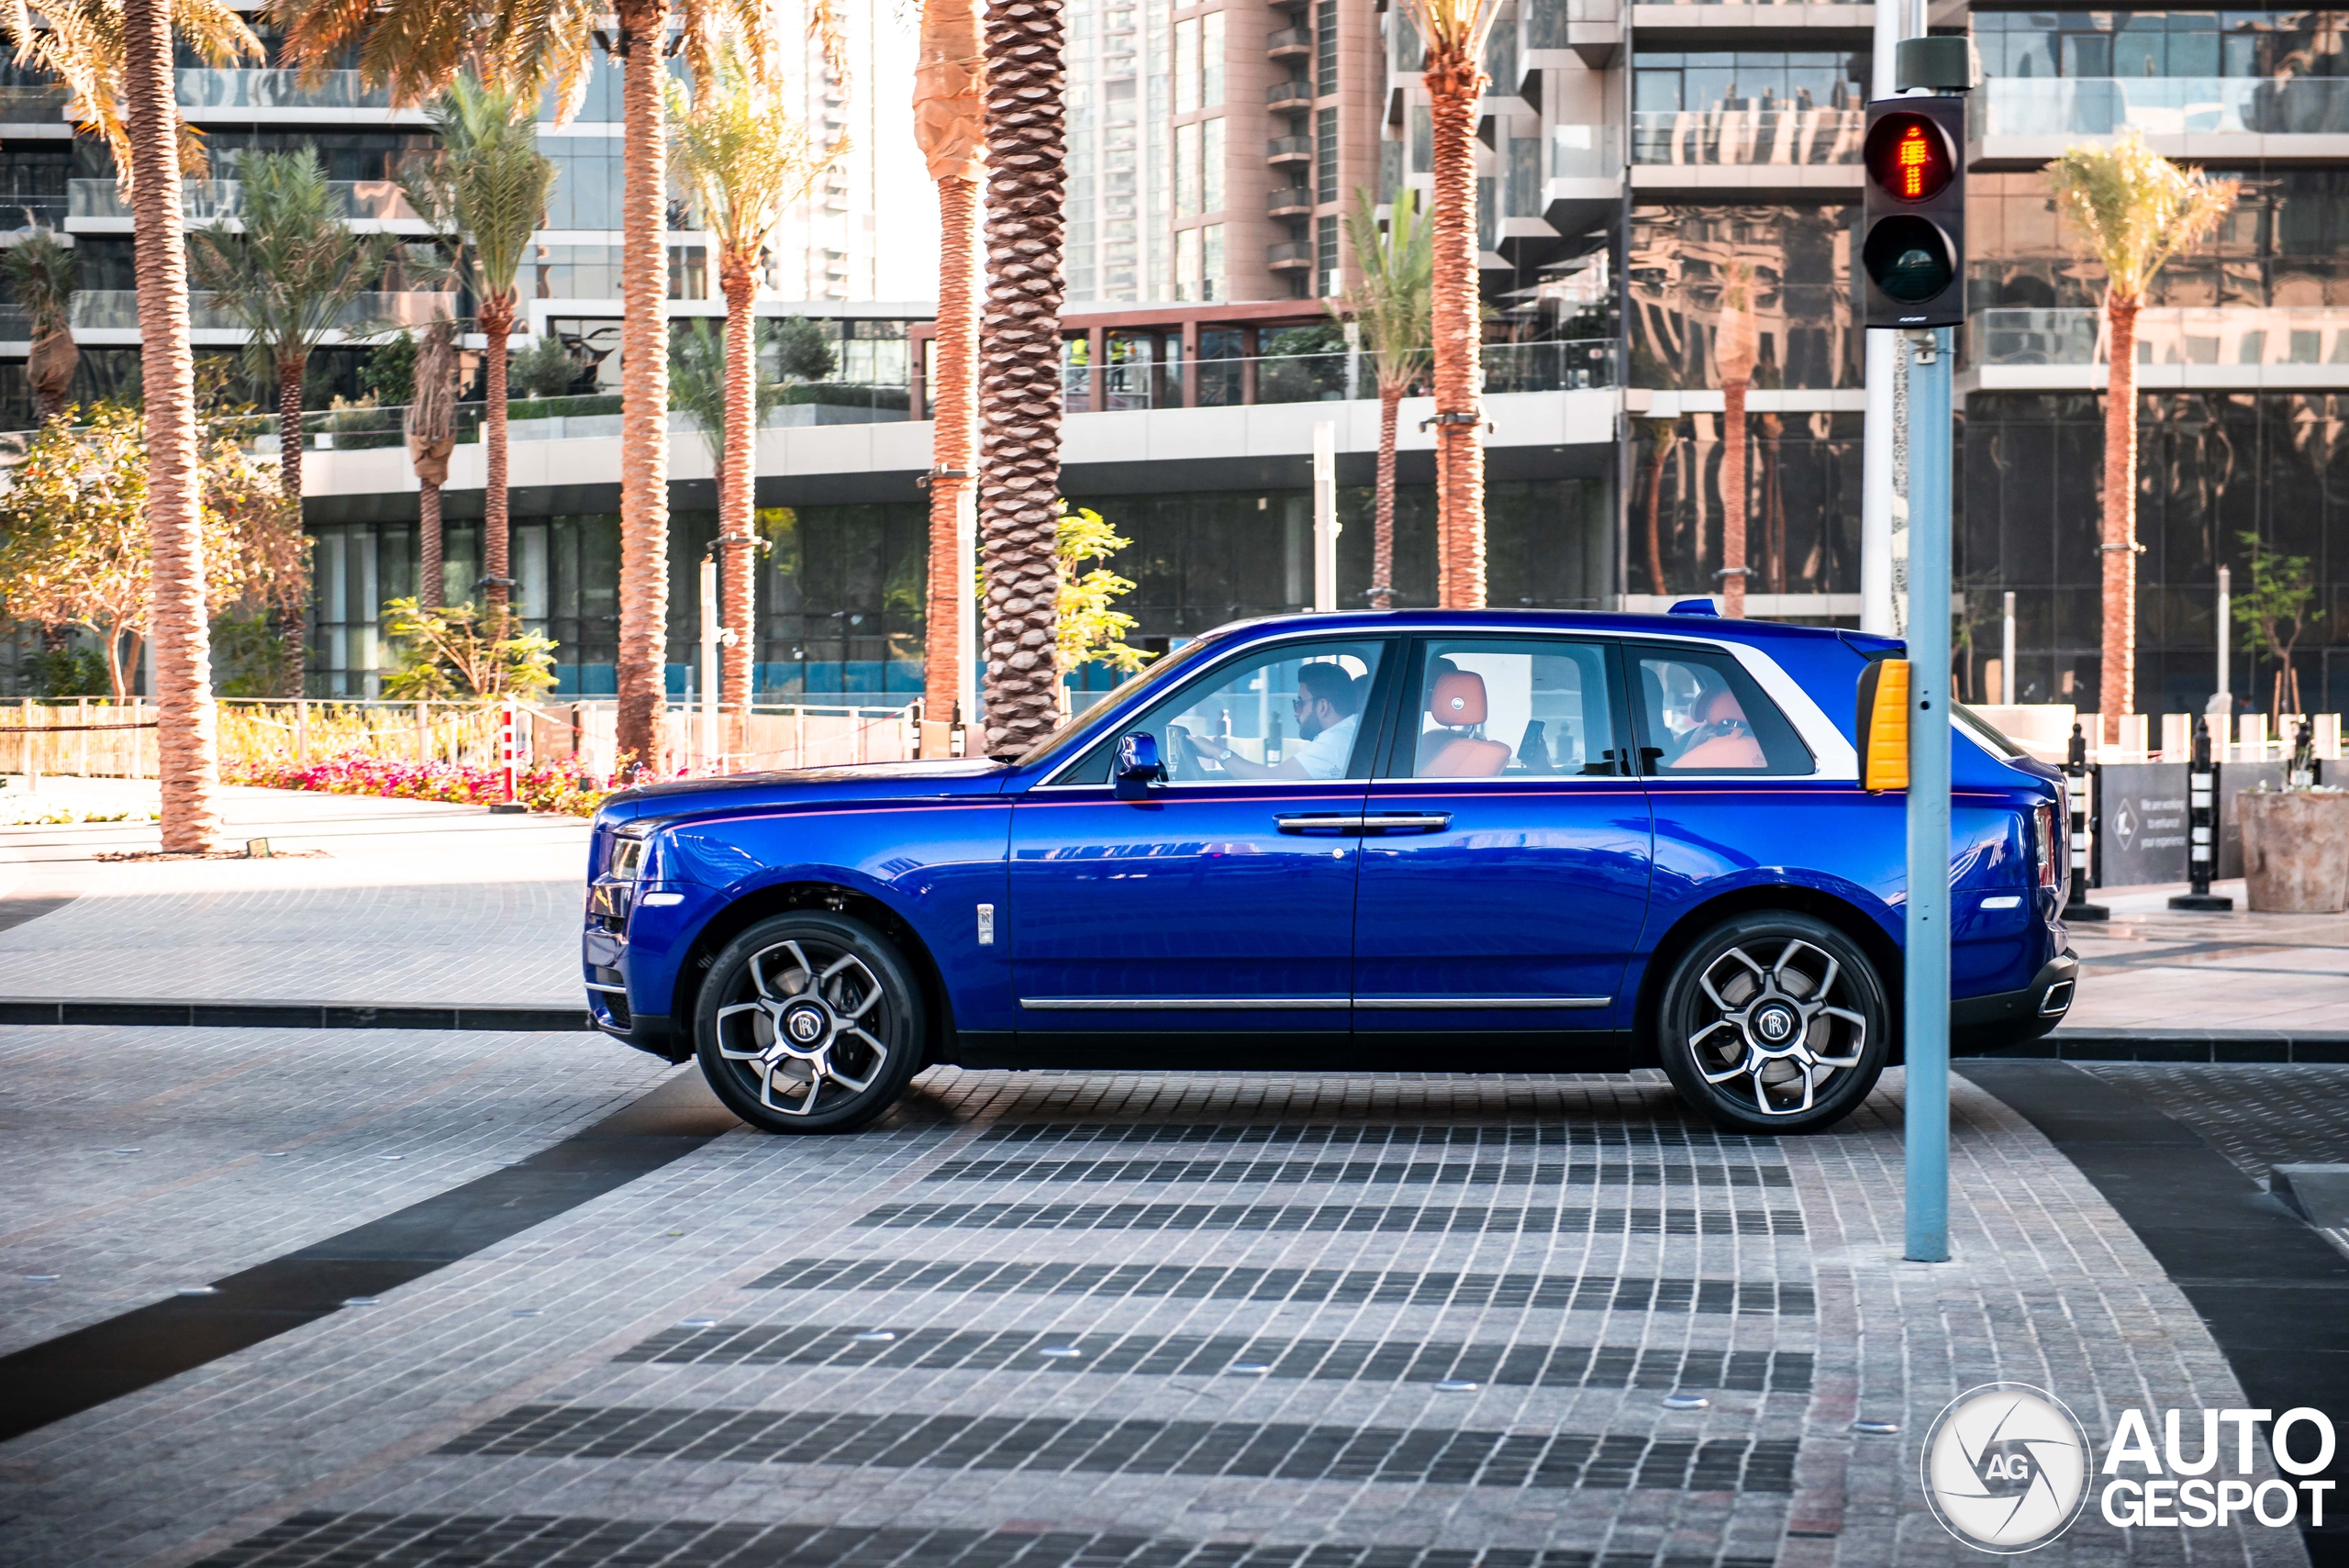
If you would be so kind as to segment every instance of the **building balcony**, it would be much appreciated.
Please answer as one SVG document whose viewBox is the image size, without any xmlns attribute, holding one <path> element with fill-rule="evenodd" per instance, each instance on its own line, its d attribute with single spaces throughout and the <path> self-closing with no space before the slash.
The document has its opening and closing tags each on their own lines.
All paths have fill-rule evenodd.
<svg viewBox="0 0 2349 1568">
<path fill-rule="evenodd" d="M 1301 79 L 1291 79 L 1274 83 L 1266 92 L 1267 106 L 1276 111 L 1284 108 L 1299 109 L 1309 107 L 1315 96 L 1311 83 Z"/>
<path fill-rule="evenodd" d="M 1267 162 L 1275 166 L 1308 163 L 1314 155 L 1312 138 L 1300 136 L 1271 139 L 1267 144 Z"/>
<path fill-rule="evenodd" d="M 284 69 L 183 68 L 176 71 L 178 102 L 183 108 L 199 112 L 217 110 L 260 110 L 389 109 L 388 87 L 365 87 L 356 71 L 328 71 L 306 84 L 301 71 Z"/>
<path fill-rule="evenodd" d="M 456 294 L 431 290 L 363 294 L 355 298 L 338 319 L 336 329 L 355 336 L 454 318 Z M 83 290 L 73 295 L 71 321 L 76 334 L 121 332 L 136 335 L 139 326 L 137 292 L 133 290 Z M 217 307 L 208 291 L 195 290 L 189 295 L 191 329 L 199 332 L 243 333 L 243 320 Z"/>
<path fill-rule="evenodd" d="M 422 224 L 397 184 L 389 181 L 328 182 L 328 193 L 336 211 L 342 218 L 362 222 Z M 71 179 L 65 216 L 71 228 L 97 233 L 117 225 L 127 233 L 133 215 L 117 183 L 110 179 Z M 240 209 L 242 183 L 234 180 L 183 181 L 183 214 L 189 224 L 208 224 L 238 218 Z"/>
<path fill-rule="evenodd" d="M 1794 31 L 1863 32 L 1873 28 L 1875 7 L 1872 4 L 1807 4 L 1798 0 L 1745 0 L 1725 4 L 1710 0 L 1687 0 L 1683 3 L 1651 4 L 1642 0 L 1629 6 L 1632 28 L 1642 48 L 1694 47 L 1691 35 L 1701 34 L 1717 40 L 1724 31 L 1743 28 L 1780 33 Z M 1715 41 L 1707 47 L 1726 47 Z"/>
<path fill-rule="evenodd" d="M 1268 57 L 1275 61 L 1308 59 L 1314 50 L 1314 39 L 1307 28 L 1290 28 L 1271 32 L 1267 37 L 1266 50 Z"/>
<path fill-rule="evenodd" d="M 2149 387 L 2349 387 L 2349 307 L 2148 307 L 2139 312 L 2134 331 L 2139 384 Z M 1967 324 L 1969 365 L 1986 389 L 2102 385 L 2110 358 L 2104 313 L 2099 308 L 1993 308 L 1973 312 Z"/>
<path fill-rule="evenodd" d="M 1975 95 L 1971 155 L 1976 161 L 2043 162 L 2080 139 L 2138 131 L 2159 150 L 2173 155 L 2330 160 L 2349 154 L 2349 78 L 2176 77 L 2129 78 L 1992 78 Z"/>
<path fill-rule="evenodd" d="M 0 232 L 11 232 L 45 228 L 55 228 L 63 227 L 68 212 L 67 197 L 50 195 L 0 195 Z"/>
<path fill-rule="evenodd" d="M 1267 199 L 1267 215 L 1275 217 L 1309 216 L 1315 205 L 1312 191 L 1300 187 L 1289 187 L 1270 191 Z"/>
<path fill-rule="evenodd" d="M 1765 165 L 1829 166 L 1859 164 L 1865 127 L 1865 110 L 1857 108 L 1723 108 L 1708 110 L 1635 112 L 1631 117 L 1631 163 L 1638 165 L 1752 167 Z"/>
<path fill-rule="evenodd" d="M 1285 242 L 1266 247 L 1267 265 L 1276 272 L 1310 270 L 1314 263 L 1314 247 L 1308 242 Z"/>
<path fill-rule="evenodd" d="M 70 91 L 61 84 L 18 84 L 0 86 L 0 123 L 17 124 L 61 122 L 63 112 L 71 97 Z"/>
</svg>

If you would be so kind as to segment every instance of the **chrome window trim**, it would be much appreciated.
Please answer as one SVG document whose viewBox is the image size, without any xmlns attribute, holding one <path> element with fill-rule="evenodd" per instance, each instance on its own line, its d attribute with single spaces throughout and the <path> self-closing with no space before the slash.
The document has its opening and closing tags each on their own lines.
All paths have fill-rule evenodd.
<svg viewBox="0 0 2349 1568">
<path fill-rule="evenodd" d="M 1686 782 L 1709 783 L 1805 779 L 1817 782 L 1858 783 L 1857 752 L 1800 684 L 1770 657 L 1751 645 L 1675 629 L 1624 628 L 1497 628 L 1492 627 L 1431 624 L 1384 628 L 1352 638 L 1343 633 L 1301 628 L 1295 634 L 1248 645 L 1250 651 L 1272 648 L 1295 640 L 1375 640 L 1432 636 L 1493 639 L 1547 639 L 1612 642 L 1620 647 L 1639 643 L 1680 643 L 1732 655 L 1786 716 L 1813 756 L 1815 767 L 1809 774 L 1709 774 L 1695 776 Z M 1509 780 L 1448 781 L 1453 783 L 1554 784 L 1569 778 L 1602 783 L 1669 778 L 1671 774 L 1553 774 Z M 1374 774 L 1367 779 L 1230 781 L 1289 786 L 1359 786 L 1398 782 L 1424 784 L 1441 782 Z M 1031 790 L 1112 788 L 1111 783 L 1060 784 L 1059 777 L 1092 749 L 1090 745 Z M 1171 789 L 1230 786 L 1171 783 L 1158 787 Z"/>
<path fill-rule="evenodd" d="M 1263 651 L 1296 641 L 1394 641 L 1410 633 L 1387 628 L 1354 637 L 1325 630 L 1300 630 L 1293 636 L 1283 636 L 1248 644 L 1244 650 L 1232 650 L 1235 654 Z M 1347 778 L 1331 780 L 1292 780 L 1167 781 L 1156 787 L 1170 789 L 1220 788 L 1233 784 L 1304 785 L 1339 785 L 1365 786 L 1371 780 Z M 1085 758 L 1101 740 L 1108 739 L 1107 732 L 1097 740 L 1079 749 L 1076 754 L 1027 793 L 1057 789 L 1113 789 L 1115 782 L 1060 784 L 1061 775 Z M 1219 662 L 1211 662 L 1202 676 L 1220 667 Z"/>
</svg>

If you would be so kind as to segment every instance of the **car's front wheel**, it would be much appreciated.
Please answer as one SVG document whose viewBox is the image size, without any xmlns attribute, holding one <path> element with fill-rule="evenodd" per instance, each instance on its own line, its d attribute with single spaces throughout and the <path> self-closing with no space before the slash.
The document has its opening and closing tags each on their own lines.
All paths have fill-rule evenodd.
<svg viewBox="0 0 2349 1568">
<path fill-rule="evenodd" d="M 1678 959 L 1663 990 L 1657 1018 L 1657 1044 L 1664 1067 L 1685 1100 L 1724 1129 L 1765 1133 L 1813 1131 L 1836 1123 L 1865 1099 L 1880 1075 L 1888 1051 L 1889 1018 L 1886 991 L 1874 965 L 1853 940 L 1825 922 L 1794 912 L 1763 912 L 1734 917 L 1707 931 Z"/>
<path fill-rule="evenodd" d="M 768 1132 L 834 1132 L 863 1128 L 897 1098 L 919 1065 L 924 1031 L 923 998 L 908 964 L 889 940 L 863 922 L 842 915 L 810 912 L 771 917 L 740 934 L 717 956 L 696 1012 L 696 1051 L 704 1075 L 726 1107 L 750 1124 Z"/>
</svg>

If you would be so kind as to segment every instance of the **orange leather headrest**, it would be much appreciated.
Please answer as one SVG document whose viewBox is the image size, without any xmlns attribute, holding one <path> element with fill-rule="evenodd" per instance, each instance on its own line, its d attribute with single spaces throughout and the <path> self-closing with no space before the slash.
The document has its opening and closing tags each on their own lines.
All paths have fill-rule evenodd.
<svg viewBox="0 0 2349 1568">
<path fill-rule="evenodd" d="M 1469 672 L 1449 672 L 1438 676 L 1430 698 L 1428 712 L 1439 725 L 1456 728 L 1483 724 L 1486 719 L 1487 713 L 1486 686 L 1481 675 Z"/>
</svg>

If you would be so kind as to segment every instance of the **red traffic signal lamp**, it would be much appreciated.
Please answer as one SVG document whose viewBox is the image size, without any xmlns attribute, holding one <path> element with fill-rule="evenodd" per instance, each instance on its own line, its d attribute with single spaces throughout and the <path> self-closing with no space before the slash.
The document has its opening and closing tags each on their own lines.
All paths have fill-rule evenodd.
<svg viewBox="0 0 2349 1568">
<path fill-rule="evenodd" d="M 1965 99 L 1950 96 L 1886 99 L 1869 105 L 1863 154 L 1865 176 L 1859 274 L 1863 327 L 1897 328 L 1955 326 L 1964 321 L 1965 259 Z"/>
</svg>

